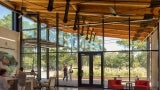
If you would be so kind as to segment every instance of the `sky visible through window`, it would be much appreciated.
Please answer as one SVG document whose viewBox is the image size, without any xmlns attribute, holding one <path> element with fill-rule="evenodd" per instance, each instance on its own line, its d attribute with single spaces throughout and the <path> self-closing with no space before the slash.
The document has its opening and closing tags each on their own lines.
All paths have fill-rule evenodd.
<svg viewBox="0 0 160 90">
<path fill-rule="evenodd" d="M 104 40 L 105 43 L 104 46 L 107 50 L 108 51 L 113 51 L 124 50 L 124 47 L 121 46 L 116 43 L 118 40 L 121 40 L 117 38 L 105 37 Z"/>
<path fill-rule="evenodd" d="M 9 14 L 11 14 L 11 10 L 10 10 L 5 7 L 1 5 L 0 6 L 1 13 L 0 14 L 0 19 Z"/>
<path fill-rule="evenodd" d="M 104 45 L 108 52 L 109 51 L 115 51 L 124 49 L 124 48 L 120 46 L 115 42 L 120 39 L 116 38 L 105 37 L 104 40 L 105 38 L 105 45 Z M 0 6 L 1 14 L 0 15 L 0 19 L 9 14 L 11 14 L 11 10 L 10 10 L 7 8 L 1 5 Z M 34 20 L 31 20 L 27 18 L 24 17 L 23 20 L 29 22 L 31 24 L 35 23 L 32 21 Z"/>
</svg>

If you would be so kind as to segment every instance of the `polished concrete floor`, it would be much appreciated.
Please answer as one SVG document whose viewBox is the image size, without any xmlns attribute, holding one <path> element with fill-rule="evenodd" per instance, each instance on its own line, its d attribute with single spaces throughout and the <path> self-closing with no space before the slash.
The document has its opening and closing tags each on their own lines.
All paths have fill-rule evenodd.
<svg viewBox="0 0 160 90">
<path fill-rule="evenodd" d="M 74 87 L 78 87 L 78 79 L 74 78 L 71 80 L 67 80 L 69 81 L 64 80 L 61 78 L 59 78 L 59 86 L 65 86 Z M 101 84 L 101 80 L 97 79 L 94 79 L 93 82 L 93 84 Z M 89 84 L 89 80 L 87 79 L 83 79 L 82 82 L 84 84 Z M 108 86 L 108 81 L 106 79 L 104 82 L 104 87 L 108 87 L 107 84 Z"/>
<path fill-rule="evenodd" d="M 80 88 L 68 87 L 56 87 L 58 88 L 53 88 L 49 90 L 110 90 L 108 89 L 96 88 Z M 40 89 L 43 90 L 47 90 L 45 89 Z"/>
</svg>

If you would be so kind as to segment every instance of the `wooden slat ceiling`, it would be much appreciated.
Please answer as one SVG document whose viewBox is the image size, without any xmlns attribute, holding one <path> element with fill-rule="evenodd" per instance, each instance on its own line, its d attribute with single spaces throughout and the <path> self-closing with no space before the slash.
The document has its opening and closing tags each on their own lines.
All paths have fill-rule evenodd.
<svg viewBox="0 0 160 90">
<path fill-rule="evenodd" d="M 131 32 L 130 33 L 131 37 L 129 38 L 133 39 L 144 40 L 154 29 L 157 24 L 159 14 L 160 10 L 160 2 L 157 0 L 69 0 L 69 6 L 68 17 L 68 22 L 66 23 L 63 22 L 64 14 L 65 14 L 66 2 L 68 0 L 54 0 L 53 9 L 52 11 L 48 11 L 47 9 L 49 1 L 50 0 L 11 0 L 3 1 L 5 0 L 0 0 L 2 2 L 17 11 L 17 10 L 21 11 L 21 7 L 25 7 L 26 9 L 25 14 L 35 13 L 40 15 L 40 22 L 45 23 L 49 26 L 47 27 L 52 27 L 56 26 L 56 13 L 59 13 L 59 23 L 60 29 L 66 32 L 75 33 L 77 33 L 77 30 L 73 30 L 73 26 L 75 21 L 75 17 L 77 9 L 79 8 L 79 22 L 80 26 L 79 29 L 81 33 L 82 27 L 84 27 L 84 31 L 83 34 L 87 34 L 87 30 L 89 30 L 89 34 L 95 34 L 96 32 L 96 35 L 101 36 L 103 35 L 102 30 L 102 21 L 104 18 L 104 35 L 107 37 L 112 37 L 117 38 L 128 39 L 129 35 L 129 16 L 127 15 L 131 15 L 130 18 L 130 28 Z M 148 15 L 153 15 L 153 18 L 149 20 L 147 18 L 143 18 Z M 113 15 L 113 13 L 111 13 L 111 9 L 115 10 L 116 14 L 117 15 Z"/>
</svg>

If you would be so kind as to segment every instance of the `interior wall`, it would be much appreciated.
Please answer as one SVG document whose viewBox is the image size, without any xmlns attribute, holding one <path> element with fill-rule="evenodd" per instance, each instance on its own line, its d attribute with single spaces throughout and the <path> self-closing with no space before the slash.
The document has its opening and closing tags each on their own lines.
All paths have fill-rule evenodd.
<svg viewBox="0 0 160 90">
<path fill-rule="evenodd" d="M 157 88 L 158 86 L 158 51 L 152 51 L 151 54 L 151 84 L 153 88 Z M 154 32 L 152 36 L 151 37 L 151 50 L 158 50 L 158 37 L 157 39 L 158 35 L 157 32 Z"/>
<path fill-rule="evenodd" d="M 6 29 L 7 28 L 0 27 L 0 51 L 8 52 L 9 54 L 13 55 L 18 62 L 18 66 L 19 65 L 20 53 L 20 38 L 19 40 L 20 36 L 20 33 L 18 32 Z"/>
</svg>

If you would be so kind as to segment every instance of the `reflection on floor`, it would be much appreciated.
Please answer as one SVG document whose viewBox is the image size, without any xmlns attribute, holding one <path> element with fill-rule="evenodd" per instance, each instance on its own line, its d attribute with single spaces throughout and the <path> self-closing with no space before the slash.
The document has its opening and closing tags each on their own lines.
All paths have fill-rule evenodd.
<svg viewBox="0 0 160 90">
<path fill-rule="evenodd" d="M 78 87 L 78 80 L 74 78 L 73 80 L 67 80 L 69 81 L 63 80 L 61 77 L 59 80 L 59 85 L 61 86 L 65 86 Z M 97 79 L 98 80 L 94 80 L 93 83 L 96 84 L 100 84 L 101 81 Z M 89 81 L 87 80 L 83 80 L 82 83 L 85 84 L 89 83 Z M 107 81 L 104 81 L 104 87 L 107 87 Z"/>
<path fill-rule="evenodd" d="M 110 90 L 108 89 L 96 88 L 78 88 L 66 87 L 55 87 L 57 88 L 53 88 L 49 90 Z M 43 89 L 40 90 L 47 90 L 43 88 Z"/>
<path fill-rule="evenodd" d="M 95 88 L 84 88 L 86 87 L 82 88 L 83 87 L 79 88 L 78 87 L 78 79 L 74 78 L 73 80 L 67 80 L 69 81 L 64 80 L 61 78 L 59 78 L 59 86 L 61 87 L 52 88 L 49 90 L 109 90 L 109 89 Z M 100 80 L 94 80 L 93 83 L 95 84 L 99 84 L 100 82 Z M 104 81 L 104 88 L 108 87 L 107 86 L 107 81 Z M 86 84 L 90 81 L 86 80 L 81 81 L 85 84 Z M 46 90 L 46 88 L 42 88 L 41 90 Z"/>
<path fill-rule="evenodd" d="M 68 81 L 66 80 L 61 79 L 63 78 L 59 78 L 59 85 L 62 86 L 67 86 L 78 87 L 78 80 L 76 79 L 71 80 L 69 79 Z"/>
</svg>

